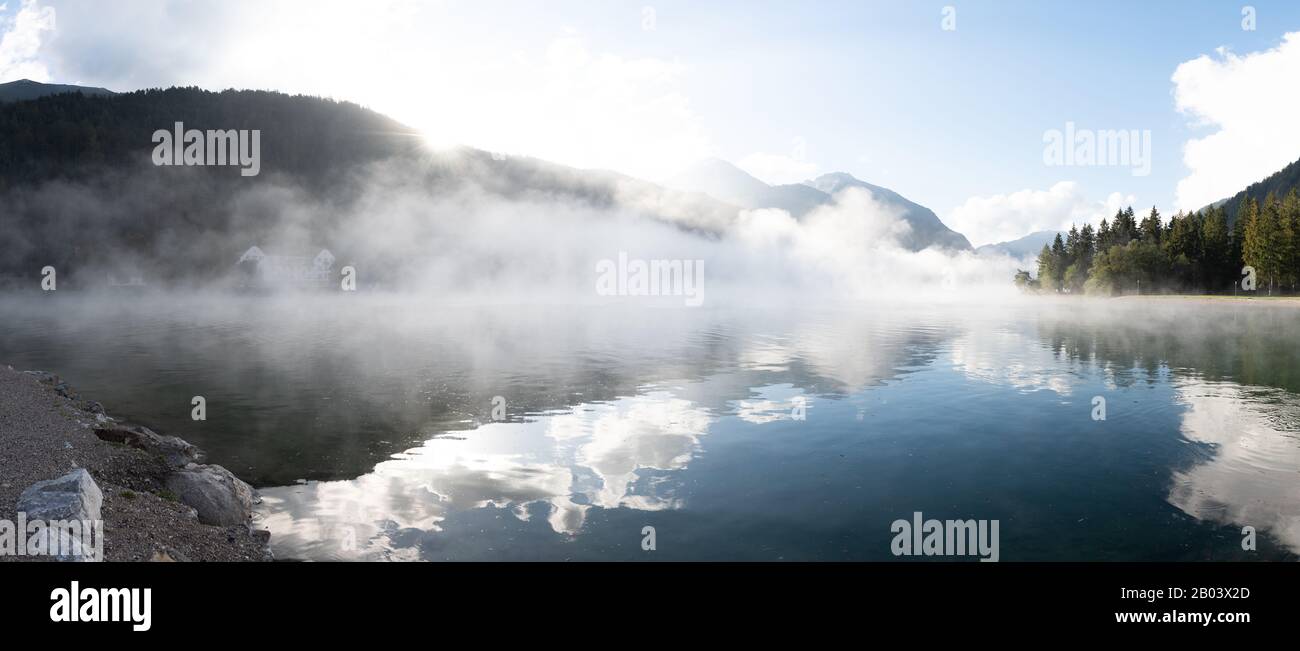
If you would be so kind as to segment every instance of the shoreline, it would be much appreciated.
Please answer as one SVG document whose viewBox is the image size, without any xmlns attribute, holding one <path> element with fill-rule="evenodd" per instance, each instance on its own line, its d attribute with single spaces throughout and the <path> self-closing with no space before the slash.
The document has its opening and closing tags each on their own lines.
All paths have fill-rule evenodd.
<svg viewBox="0 0 1300 651">
<path fill-rule="evenodd" d="M 202 452 L 180 438 L 159 435 L 146 428 L 109 415 L 99 403 L 85 399 L 56 375 L 41 371 L 20 371 L 0 365 L 0 520 L 17 521 L 20 497 L 32 484 L 56 479 L 83 468 L 102 492 L 103 560 L 109 562 L 180 561 L 258 562 L 271 560 L 268 532 L 253 529 L 251 518 L 252 489 L 221 467 L 202 464 Z M 49 557 L 0 555 L 0 561 L 52 561 Z"/>
<path fill-rule="evenodd" d="M 1150 300 L 1173 303 L 1177 302 L 1193 304 L 1222 304 L 1226 303 L 1241 304 L 1257 304 L 1263 306 L 1281 306 L 1300 307 L 1300 296 L 1251 296 L 1182 294 L 1162 295 L 1153 294 L 1151 295 L 1129 295 L 1113 297 L 1109 300 L 1124 301 L 1132 301 Z"/>
</svg>

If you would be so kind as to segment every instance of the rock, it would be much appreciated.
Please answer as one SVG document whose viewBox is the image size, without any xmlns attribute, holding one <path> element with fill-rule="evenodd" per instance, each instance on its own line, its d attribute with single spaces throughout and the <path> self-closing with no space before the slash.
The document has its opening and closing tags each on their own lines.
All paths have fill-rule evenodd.
<svg viewBox="0 0 1300 651">
<path fill-rule="evenodd" d="M 29 370 L 22 373 L 35 377 L 39 382 L 53 385 L 61 382 L 59 376 L 49 372 L 37 370 Z"/>
<path fill-rule="evenodd" d="M 105 414 L 105 410 L 102 404 L 96 401 L 88 401 L 85 405 L 85 410 L 91 413 L 99 415 Z"/>
<path fill-rule="evenodd" d="M 25 513 L 28 521 L 41 520 L 47 523 L 59 521 L 102 522 L 101 508 L 103 501 L 103 493 L 85 469 L 77 469 L 59 478 L 36 483 L 24 490 L 18 501 L 17 510 Z M 65 561 L 99 561 L 101 555 L 89 550 L 83 552 L 80 540 L 65 538 L 69 534 L 65 531 L 60 533 L 60 549 L 70 551 L 55 557 Z"/>
<path fill-rule="evenodd" d="M 95 435 L 102 440 L 123 444 L 159 455 L 171 467 L 182 468 L 189 464 L 202 460 L 203 454 L 201 450 L 184 440 L 174 436 L 162 436 L 143 426 L 111 424 L 95 428 Z"/>
<path fill-rule="evenodd" d="M 270 546 L 270 542 L 271 534 L 269 530 L 255 529 L 250 522 L 242 534 L 250 537 L 261 549 L 261 560 L 269 562 L 275 560 L 273 552 Z"/>
<path fill-rule="evenodd" d="M 195 509 L 201 523 L 220 526 L 241 525 L 251 521 L 253 489 L 220 465 L 190 465 L 169 475 L 166 480 L 166 487 L 175 494 L 180 502 Z"/>
<path fill-rule="evenodd" d="M 60 520 L 100 520 L 103 497 L 102 492 L 86 470 L 77 469 L 59 478 L 36 483 L 23 491 L 18 502 L 18 510 L 26 512 L 29 520 L 38 519 L 49 521 Z"/>
<path fill-rule="evenodd" d="M 262 545 L 268 545 L 270 540 L 271 534 L 269 530 L 254 529 L 249 532 L 251 536 Z"/>
<path fill-rule="evenodd" d="M 189 559 L 183 554 L 176 550 L 166 547 L 154 550 L 148 562 L 189 562 Z"/>
<path fill-rule="evenodd" d="M 116 424 L 109 426 L 96 429 L 96 436 L 102 440 L 139 447 L 149 441 L 161 437 L 147 427 L 124 424 Z"/>
<path fill-rule="evenodd" d="M 200 449 L 184 440 L 174 436 L 162 436 L 153 444 L 152 451 L 160 455 L 169 466 L 176 467 L 182 467 L 190 463 L 201 461 L 204 455 Z"/>
<path fill-rule="evenodd" d="M 51 386 L 60 395 L 71 400 L 76 400 L 79 394 L 64 380 L 56 374 L 44 371 L 34 370 L 29 370 L 22 373 L 35 377 L 38 382 Z"/>
</svg>

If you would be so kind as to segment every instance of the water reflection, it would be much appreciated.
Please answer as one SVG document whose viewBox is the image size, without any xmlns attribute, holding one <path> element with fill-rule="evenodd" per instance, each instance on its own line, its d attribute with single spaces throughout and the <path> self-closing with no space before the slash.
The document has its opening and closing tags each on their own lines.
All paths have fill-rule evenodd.
<svg viewBox="0 0 1300 651">
<path fill-rule="evenodd" d="M 1075 357 L 1060 355 L 1031 336 L 1007 327 L 972 329 L 954 340 L 951 347 L 951 365 L 971 382 L 1005 385 L 1023 392 L 1043 390 L 1051 391 L 1062 397 L 1072 396 L 1076 386 L 1083 383 L 1085 362 Z"/>
<path fill-rule="evenodd" d="M 540 506 L 552 531 L 563 536 L 577 536 L 590 508 L 654 511 L 678 508 L 682 503 L 667 475 L 686 467 L 698 451 L 712 419 L 708 412 L 667 392 L 657 391 L 608 403 L 584 405 L 567 412 L 543 414 L 526 422 L 487 424 L 461 436 L 441 436 L 379 465 L 370 473 L 351 481 L 309 482 L 302 485 L 264 489 L 261 524 L 272 531 L 277 549 L 287 554 L 319 558 L 360 559 L 417 559 L 428 537 L 444 532 L 442 523 L 451 512 L 491 508 L 504 510 L 526 523 Z"/>
<path fill-rule="evenodd" d="M 62 298 L 0 310 L 0 360 L 21 368 L 52 368 L 116 413 L 188 438 L 262 490 L 259 518 L 282 558 L 361 560 L 646 558 L 638 544 L 642 525 L 657 525 L 664 558 L 888 559 L 889 522 L 914 511 L 1003 520 L 1004 560 L 1297 558 L 1300 534 L 1300 310 L 1198 306 L 1192 311 L 1155 304 L 1035 304 L 987 309 L 609 310 L 545 307 L 442 306 L 402 299 L 237 299 L 108 304 Z M 1258 552 L 1241 551 L 1239 530 L 1252 525 L 1263 535 Z M 209 421 L 188 421 L 190 396 L 208 398 Z M 1108 420 L 1091 420 L 1091 397 L 1107 397 Z M 504 422 L 491 421 L 492 398 L 501 395 L 509 404 Z"/>
<path fill-rule="evenodd" d="M 1270 534 L 1293 551 L 1300 552 L 1300 397 L 1288 392 L 1271 389 L 1249 389 L 1226 383 L 1194 381 L 1182 382 L 1178 390 L 1179 400 L 1188 406 L 1181 423 L 1182 433 L 1189 441 L 1206 446 L 1203 460 L 1187 469 L 1174 472 L 1169 502 L 1198 519 L 1238 527 L 1251 526 L 1262 534 Z"/>
<path fill-rule="evenodd" d="M 800 390 L 789 384 L 755 388 L 755 398 L 735 401 L 733 407 L 736 418 L 752 424 L 763 424 L 796 417 L 796 409 L 801 412 L 798 416 L 806 420 L 810 411 L 815 407 L 814 401 Z"/>
<path fill-rule="evenodd" d="M 1200 305 L 1193 311 L 1138 304 L 1116 312 L 1079 313 L 1073 319 L 1047 319 L 1039 321 L 1039 339 L 1074 365 L 1090 364 L 1111 390 L 1166 383 L 1175 388 L 1171 404 L 1180 409 L 1179 432 L 1190 450 L 1169 463 L 1168 503 L 1197 520 L 1230 528 L 1220 534 L 1232 548 L 1219 554 L 1238 554 L 1242 527 L 1249 526 L 1293 553 L 1300 552 L 1300 395 L 1296 395 L 1300 342 L 1295 325 L 1300 317 L 1292 308 L 1269 306 Z M 1115 328 L 1116 318 L 1129 322 L 1129 327 Z M 999 355 L 990 355 L 987 363 L 994 369 Z M 1142 405 L 1140 411 L 1160 406 Z"/>
</svg>

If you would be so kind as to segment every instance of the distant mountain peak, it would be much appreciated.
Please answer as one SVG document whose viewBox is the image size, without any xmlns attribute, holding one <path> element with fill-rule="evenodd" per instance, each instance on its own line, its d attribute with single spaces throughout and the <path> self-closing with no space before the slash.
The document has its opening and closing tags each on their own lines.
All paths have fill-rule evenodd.
<svg viewBox="0 0 1300 651">
<path fill-rule="evenodd" d="M 902 219 L 909 223 L 911 230 L 900 244 L 912 250 L 920 250 L 934 245 L 957 250 L 971 250 L 970 242 L 963 236 L 951 230 L 930 210 L 903 197 L 894 191 L 865 182 L 846 172 L 832 172 L 798 184 L 769 185 L 728 161 L 714 158 L 701 161 L 684 172 L 669 180 L 666 185 L 681 190 L 702 193 L 745 208 L 776 208 L 785 210 L 798 219 L 818 207 L 833 203 L 835 194 L 847 188 L 856 187 L 869 191 L 877 201 L 897 209 Z"/>
<path fill-rule="evenodd" d="M 932 210 L 914 202 L 892 190 L 863 181 L 846 172 L 831 172 L 804 183 L 809 186 L 832 196 L 846 189 L 855 187 L 868 190 L 876 201 L 900 209 L 902 218 L 910 224 L 913 229 L 902 244 L 915 251 L 934 245 L 957 250 L 971 250 L 971 246 L 966 237 L 949 228 Z"/>
<path fill-rule="evenodd" d="M 65 93 L 80 93 L 86 95 L 115 95 L 116 93 L 105 88 L 81 86 L 64 84 L 51 84 L 38 82 L 26 78 L 0 84 L 0 102 L 26 101 L 50 95 Z"/>
<path fill-rule="evenodd" d="M 895 198 L 905 200 L 901 195 L 889 189 L 866 182 L 846 172 L 830 172 L 803 183 L 829 194 L 834 194 L 848 187 L 858 187 L 870 190 L 874 193 L 883 192 Z"/>
<path fill-rule="evenodd" d="M 1030 233 L 1020 238 L 1012 240 L 983 245 L 976 249 L 976 254 L 1003 254 L 1013 258 L 1020 259 L 1036 256 L 1045 244 L 1050 245 L 1057 234 L 1064 236 L 1064 232 L 1053 230 L 1045 230 Z"/>
<path fill-rule="evenodd" d="M 863 182 L 847 172 L 830 172 L 821 175 L 811 180 L 805 181 L 803 183 L 816 187 L 823 184 L 838 183 L 844 183 Z"/>
<path fill-rule="evenodd" d="M 796 184 L 774 184 L 766 182 L 738 165 L 727 160 L 715 157 L 710 157 L 699 160 L 673 177 L 687 183 L 693 178 L 708 175 L 724 178 L 732 181 L 745 184 L 756 188 L 761 187 L 786 187 L 792 185 L 807 185 L 807 181 Z"/>
</svg>

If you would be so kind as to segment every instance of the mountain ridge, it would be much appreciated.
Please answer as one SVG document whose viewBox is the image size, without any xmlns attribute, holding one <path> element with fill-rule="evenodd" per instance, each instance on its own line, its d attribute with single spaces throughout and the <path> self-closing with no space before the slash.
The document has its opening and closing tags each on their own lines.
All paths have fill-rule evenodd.
<svg viewBox="0 0 1300 651">
<path fill-rule="evenodd" d="M 1057 235 L 1066 236 L 1064 232 L 1050 230 L 1032 232 L 1022 237 L 1006 241 L 983 245 L 975 249 L 976 254 L 1004 254 L 1017 259 L 1021 259 L 1037 255 L 1045 244 L 1050 245 Z"/>
<path fill-rule="evenodd" d="M 49 84 L 26 79 L 21 79 L 0 84 L 0 102 L 7 102 L 26 101 L 52 95 L 67 93 L 78 93 L 86 95 L 117 95 L 114 91 L 103 88 L 64 84 Z"/>
<path fill-rule="evenodd" d="M 849 187 L 858 187 L 868 190 L 879 201 L 904 208 L 903 218 L 912 226 L 911 242 L 903 242 L 914 247 L 924 241 L 939 244 L 945 248 L 960 250 L 972 250 L 972 246 L 966 237 L 950 228 L 930 209 L 914 202 L 892 190 L 863 181 L 846 172 L 832 172 L 818 177 L 805 183 L 832 196 Z"/>
<path fill-rule="evenodd" d="M 1280 170 L 1248 186 L 1230 197 L 1225 198 L 1202 207 L 1200 210 L 1221 206 L 1224 210 L 1229 228 L 1235 221 L 1241 201 L 1247 197 L 1253 198 L 1261 204 L 1270 192 L 1281 198 L 1292 189 L 1300 189 L 1300 158 Z"/>
<path fill-rule="evenodd" d="M 866 189 L 878 201 L 899 211 L 900 217 L 912 227 L 900 242 L 905 248 L 917 251 L 933 246 L 961 251 L 973 250 L 967 238 L 946 226 L 932 210 L 909 200 L 893 190 L 863 181 L 845 172 L 833 172 L 796 184 L 769 185 L 730 162 L 712 157 L 700 162 L 666 181 L 665 186 L 689 192 L 698 192 L 748 209 L 773 208 L 785 210 L 798 219 L 819 207 L 833 204 L 835 194 L 851 187 Z"/>
<path fill-rule="evenodd" d="M 708 197 L 683 194 L 609 170 L 583 170 L 528 157 L 503 157 L 468 147 L 436 152 L 426 147 L 420 133 L 382 114 L 350 102 L 265 91 L 209 91 L 196 88 L 168 88 L 107 95 L 53 94 L 26 101 L 0 103 L 0 237 L 7 254 L 0 262 L 0 274 L 29 275 L 49 264 L 91 283 L 99 270 L 113 271 L 122 262 L 151 278 L 199 282 L 223 274 L 251 244 L 265 244 L 282 235 L 291 239 L 284 245 L 319 244 L 345 256 L 351 247 L 336 234 L 348 230 L 348 216 L 374 209 L 358 204 L 370 187 L 450 197 L 462 191 L 506 201 L 564 203 L 611 215 L 632 214 L 711 238 L 721 236 L 742 209 Z M 151 162 L 152 134 L 177 122 L 193 129 L 259 129 L 261 175 L 246 178 L 233 166 L 157 166 Z M 304 203 L 327 208 L 299 216 L 292 206 Z M 398 265 L 384 264 L 374 277 L 399 275 Z M 439 216 L 452 223 L 462 215 L 444 209 Z"/>
</svg>

